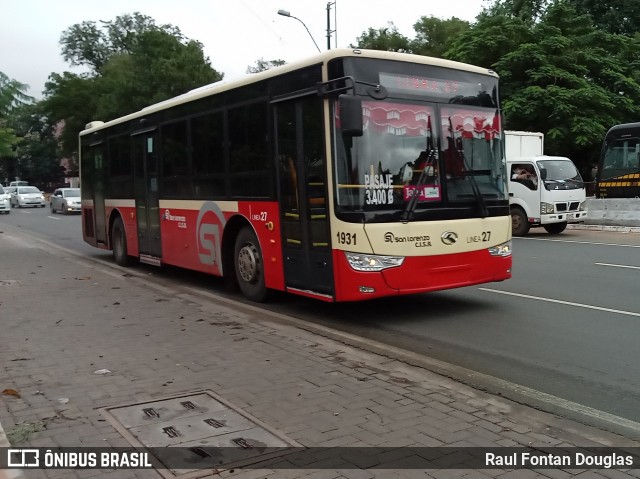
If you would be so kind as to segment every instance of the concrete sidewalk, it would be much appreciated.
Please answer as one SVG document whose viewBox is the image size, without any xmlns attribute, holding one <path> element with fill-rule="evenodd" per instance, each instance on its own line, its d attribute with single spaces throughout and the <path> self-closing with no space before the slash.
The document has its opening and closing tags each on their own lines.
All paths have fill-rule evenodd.
<svg viewBox="0 0 640 479">
<path fill-rule="evenodd" d="M 482 392 L 429 371 L 386 356 L 349 346 L 329 334 L 315 334 L 287 323 L 270 314 L 225 300 L 209 299 L 164 287 L 116 267 L 109 267 L 68 254 L 23 235 L 18 230 L 3 226 L 0 236 L 0 390 L 14 390 L 17 394 L 0 394 L 0 447 L 3 439 L 2 429 L 14 447 L 126 447 L 144 435 L 121 421 L 122 427 L 112 421 L 125 406 L 136 403 L 153 404 L 174 398 L 206 396 L 229 408 L 227 416 L 253 420 L 264 437 L 306 447 L 426 447 L 595 446 L 638 447 L 634 441 L 530 408 Z M 640 477 L 639 470 L 528 470 L 490 469 L 466 470 L 444 469 L 321 469 L 310 464 L 308 469 L 225 469 L 210 477 L 259 478 L 301 478 L 474 477 L 527 478 L 606 477 L 611 478 Z M 152 470 L 24 470 L 25 478 L 155 478 L 172 476 Z"/>
</svg>

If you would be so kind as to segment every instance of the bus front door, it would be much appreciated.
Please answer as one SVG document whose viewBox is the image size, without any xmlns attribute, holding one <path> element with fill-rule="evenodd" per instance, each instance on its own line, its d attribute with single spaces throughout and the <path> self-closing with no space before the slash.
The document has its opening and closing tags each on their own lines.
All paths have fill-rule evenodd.
<svg viewBox="0 0 640 479">
<path fill-rule="evenodd" d="M 294 100 L 278 102 L 276 106 L 277 152 L 278 157 L 280 213 L 281 217 L 285 282 L 287 289 L 316 294 L 330 298 L 334 298 L 334 289 L 332 259 L 329 231 L 329 207 L 327 198 L 325 153 L 323 149 L 322 100 L 316 96 L 309 96 Z"/>
<path fill-rule="evenodd" d="M 156 149 L 156 131 L 146 131 L 133 135 L 134 143 L 135 199 L 139 254 L 141 262 L 157 265 L 161 264 L 162 251 L 161 246 L 158 182 L 158 159 Z"/>
</svg>

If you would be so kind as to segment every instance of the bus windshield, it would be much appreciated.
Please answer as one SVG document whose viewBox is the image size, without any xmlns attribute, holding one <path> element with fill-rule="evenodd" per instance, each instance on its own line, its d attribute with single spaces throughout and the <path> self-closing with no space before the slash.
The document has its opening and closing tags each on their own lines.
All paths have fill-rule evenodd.
<svg viewBox="0 0 640 479">
<path fill-rule="evenodd" d="M 337 206 L 340 211 L 402 213 L 413 196 L 419 197 L 414 202 L 416 211 L 476 204 L 480 201 L 505 198 L 502 176 L 502 137 L 499 124 L 499 116 L 496 109 L 453 105 L 440 106 L 435 103 L 387 99 L 383 101 L 363 100 L 364 131 L 362 136 L 343 140 L 340 135 L 335 135 L 338 142 L 335 175 Z M 335 129 L 339 130 L 339 111 L 335 110 Z M 375 222 L 375 215 L 367 215 Z"/>
<path fill-rule="evenodd" d="M 630 173 L 634 173 L 640 171 L 640 139 L 636 137 L 627 137 L 623 138 L 617 138 L 607 142 L 605 147 L 601 170 L 601 179 L 604 180 Z"/>
</svg>

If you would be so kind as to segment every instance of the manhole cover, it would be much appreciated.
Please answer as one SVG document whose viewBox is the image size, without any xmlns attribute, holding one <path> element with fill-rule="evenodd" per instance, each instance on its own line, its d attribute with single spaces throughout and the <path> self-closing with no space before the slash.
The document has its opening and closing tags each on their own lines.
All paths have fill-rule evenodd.
<svg viewBox="0 0 640 479">
<path fill-rule="evenodd" d="M 210 391 L 205 391 L 148 402 L 103 408 L 99 409 L 109 421 L 133 446 L 150 448 L 151 453 L 168 469 L 158 471 L 167 477 L 197 477 L 210 474 L 212 470 L 217 471 L 254 463 L 289 453 L 302 446 Z M 166 475 L 167 470 L 171 472 L 171 476 Z"/>
</svg>

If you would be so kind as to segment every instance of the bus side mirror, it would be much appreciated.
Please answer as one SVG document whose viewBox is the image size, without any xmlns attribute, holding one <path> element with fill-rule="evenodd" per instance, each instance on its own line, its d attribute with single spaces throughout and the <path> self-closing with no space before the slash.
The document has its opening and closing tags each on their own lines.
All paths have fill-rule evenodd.
<svg viewBox="0 0 640 479">
<path fill-rule="evenodd" d="M 339 96 L 340 119 L 341 129 L 344 137 L 348 137 L 363 136 L 363 126 L 362 101 L 357 97 L 344 94 Z"/>
<path fill-rule="evenodd" d="M 544 168 L 540 168 L 540 176 L 543 181 L 547 179 L 547 170 Z"/>
</svg>

